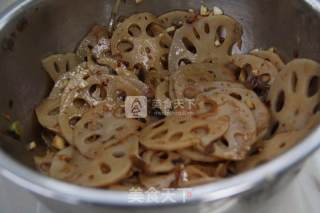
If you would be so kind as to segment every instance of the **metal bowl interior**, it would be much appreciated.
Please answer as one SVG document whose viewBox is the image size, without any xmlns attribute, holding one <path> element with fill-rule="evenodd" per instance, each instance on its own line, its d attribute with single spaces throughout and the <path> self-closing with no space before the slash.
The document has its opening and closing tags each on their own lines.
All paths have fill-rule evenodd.
<svg viewBox="0 0 320 213">
<path fill-rule="evenodd" d="M 23 136 L 20 142 L 4 135 L 0 135 L 1 150 L 0 155 L 0 164 L 2 168 L 2 174 L 30 190 L 46 196 L 72 202 L 83 201 L 93 203 L 121 205 L 127 204 L 125 193 L 104 191 L 73 186 L 50 179 L 39 174 L 33 170 L 33 155 L 42 150 L 30 152 L 26 150 L 26 144 L 32 141 L 39 141 L 40 127 L 37 123 L 33 110 L 48 93 L 52 83 L 45 72 L 41 68 L 40 60 L 50 54 L 73 51 L 81 39 L 94 23 L 107 24 L 113 0 L 97 0 L 89 3 L 85 0 L 18 0 L 0 15 L 0 66 L 1 78 L 0 91 L 1 97 L 0 112 L 10 114 L 14 120 L 21 121 L 23 128 Z M 243 51 L 248 51 L 254 48 L 268 48 L 272 46 L 276 47 L 284 58 L 288 60 L 298 56 L 319 60 L 320 46 L 320 18 L 319 14 L 320 2 L 315 0 L 262 0 L 258 1 L 244 0 L 231 1 L 219 0 L 207 0 L 203 2 L 210 7 L 217 6 L 221 8 L 228 14 L 236 18 L 244 26 Z M 206 186 L 195 187 L 192 201 L 220 199 L 247 191 L 266 181 L 272 182 L 290 168 L 302 160 L 318 147 L 320 142 L 317 138 L 320 130 L 315 132 L 300 145 L 280 158 L 260 168 L 236 177 Z M 121 8 L 121 14 L 126 15 L 141 11 L 148 11 L 158 14 L 171 10 L 180 9 L 199 8 L 201 3 L 196 0 L 161 0 L 145 0 L 144 4 L 136 5 L 130 1 Z M 4 129 L 7 124 L 1 121 L 0 127 Z"/>
</svg>

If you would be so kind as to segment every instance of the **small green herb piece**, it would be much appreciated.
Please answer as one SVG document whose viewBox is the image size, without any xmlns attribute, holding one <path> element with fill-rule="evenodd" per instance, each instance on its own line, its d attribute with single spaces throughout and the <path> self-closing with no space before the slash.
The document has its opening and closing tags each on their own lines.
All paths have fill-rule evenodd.
<svg viewBox="0 0 320 213">
<path fill-rule="evenodd" d="M 19 121 L 15 121 L 11 123 L 9 127 L 9 132 L 13 133 L 15 135 L 19 138 L 20 138 L 22 134 L 22 130 L 21 123 Z"/>
</svg>

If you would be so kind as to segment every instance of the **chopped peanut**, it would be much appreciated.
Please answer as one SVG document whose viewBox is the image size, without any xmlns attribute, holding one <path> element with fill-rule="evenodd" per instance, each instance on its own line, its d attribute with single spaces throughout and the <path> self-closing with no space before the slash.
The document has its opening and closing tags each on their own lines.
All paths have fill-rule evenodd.
<svg viewBox="0 0 320 213">
<path fill-rule="evenodd" d="M 252 53 L 257 52 L 260 50 L 257 48 L 255 49 L 254 49 L 251 51 Z"/>
<path fill-rule="evenodd" d="M 210 13 L 207 6 L 203 5 L 201 5 L 200 11 L 200 15 L 203 16 L 208 16 Z"/>
<path fill-rule="evenodd" d="M 267 50 L 274 53 L 276 52 L 276 51 L 274 47 L 272 47 Z"/>
<path fill-rule="evenodd" d="M 33 141 L 29 143 L 27 148 L 28 150 L 32 150 L 36 148 L 37 144 Z"/>
<path fill-rule="evenodd" d="M 66 147 L 65 142 L 63 138 L 57 135 L 53 138 L 52 142 L 52 146 L 57 149 L 60 150 L 64 149 Z"/>
<path fill-rule="evenodd" d="M 169 33 L 170 32 L 173 32 L 177 29 L 173 26 L 169 27 L 165 30 Z"/>
<path fill-rule="evenodd" d="M 221 44 L 222 43 L 218 40 L 216 40 L 214 44 L 215 44 L 216 47 L 219 47 Z"/>
<path fill-rule="evenodd" d="M 223 10 L 216 6 L 215 7 L 214 5 L 213 10 L 214 15 L 223 15 L 224 14 Z"/>
<path fill-rule="evenodd" d="M 241 82 L 245 82 L 246 80 L 245 74 L 244 71 L 241 71 L 239 78 L 239 79 Z"/>
</svg>

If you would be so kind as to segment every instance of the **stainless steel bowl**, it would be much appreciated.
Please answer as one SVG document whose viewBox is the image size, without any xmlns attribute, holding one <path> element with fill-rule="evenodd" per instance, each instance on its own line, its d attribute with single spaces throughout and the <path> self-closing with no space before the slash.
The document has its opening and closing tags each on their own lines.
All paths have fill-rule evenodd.
<svg viewBox="0 0 320 213">
<path fill-rule="evenodd" d="M 114 1 L 110 0 L 97 0 L 93 1 L 81 0 L 17 0 L 0 15 L 0 66 L 1 78 L 0 91 L 1 97 L 0 112 L 12 114 L 13 118 L 22 122 L 24 131 L 22 142 L 16 141 L 5 135 L 1 135 L 0 167 L 2 175 L 34 194 L 49 207 L 59 212 L 139 212 L 143 210 L 150 212 L 166 211 L 171 212 L 220 212 L 245 211 L 249 208 L 254 208 L 259 204 L 263 203 L 290 181 L 299 170 L 301 163 L 320 146 L 320 129 L 316 130 L 299 145 L 286 154 L 269 163 L 254 170 L 223 181 L 192 188 L 192 195 L 186 202 L 176 195 L 176 202 L 154 203 L 128 203 L 128 193 L 84 188 L 60 182 L 41 175 L 33 169 L 32 156 L 33 152 L 26 151 L 25 147 L 26 143 L 39 138 L 39 128 L 33 112 L 34 108 L 47 94 L 52 84 L 45 73 L 41 69 L 39 60 L 51 53 L 73 51 L 81 38 L 94 23 L 106 24 Z M 266 48 L 272 46 L 276 46 L 287 60 L 297 56 L 319 60 L 320 48 L 320 1 L 314 0 L 206 0 L 206 4 L 211 7 L 218 6 L 241 22 L 245 29 L 244 42 L 244 52 L 256 47 Z M 126 15 L 141 11 L 149 11 L 159 14 L 168 10 L 177 9 L 199 8 L 201 3 L 197 0 L 147 0 L 142 4 L 137 6 L 130 1 L 121 8 L 121 13 Z"/>
</svg>

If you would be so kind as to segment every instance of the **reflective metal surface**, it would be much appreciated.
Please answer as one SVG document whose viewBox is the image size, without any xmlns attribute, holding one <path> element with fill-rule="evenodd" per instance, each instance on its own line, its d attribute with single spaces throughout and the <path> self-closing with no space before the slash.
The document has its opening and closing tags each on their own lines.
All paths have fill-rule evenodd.
<svg viewBox="0 0 320 213">
<path fill-rule="evenodd" d="M 0 157 L 1 174 L 22 187 L 34 193 L 47 205 L 58 212 L 107 212 L 138 212 L 142 209 L 151 212 L 167 211 L 172 212 L 207 212 L 218 211 L 239 212 L 247 205 L 254 205 L 264 202 L 290 181 L 299 169 L 302 161 L 320 146 L 320 128 L 305 139 L 303 143 L 279 158 L 253 171 L 220 182 L 193 188 L 192 197 L 188 203 L 183 203 L 181 199 L 177 198 L 178 203 L 156 204 L 150 204 L 128 203 L 128 193 L 83 188 L 60 182 L 43 176 L 32 170 L 32 152 L 26 151 L 25 144 L 39 138 L 39 127 L 35 119 L 33 109 L 47 94 L 51 85 L 47 75 L 41 70 L 40 59 L 52 53 L 72 51 L 91 26 L 96 23 L 107 24 L 113 1 L 109 0 L 97 0 L 93 1 L 81 0 L 20 0 L 11 5 L 6 11 L 0 14 L 0 70 L 1 74 L 0 95 L 0 113 L 10 113 L 15 120 L 21 120 L 24 131 L 22 141 L 16 141 L 2 135 L 0 139 L 1 148 Z M 241 22 L 245 30 L 243 46 L 243 52 L 256 47 L 267 48 L 271 46 L 277 47 L 285 59 L 291 59 L 295 56 L 312 58 L 320 61 L 320 28 L 319 1 L 313 0 L 206 0 L 206 4 L 211 7 L 218 6 Z M 178 9 L 199 8 L 201 0 L 146 0 L 143 4 L 137 6 L 131 1 L 121 7 L 121 13 L 126 15 L 141 11 L 149 11 L 159 14 L 169 10 Z"/>
</svg>

